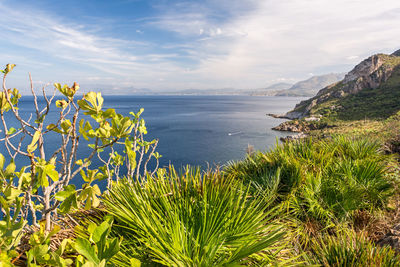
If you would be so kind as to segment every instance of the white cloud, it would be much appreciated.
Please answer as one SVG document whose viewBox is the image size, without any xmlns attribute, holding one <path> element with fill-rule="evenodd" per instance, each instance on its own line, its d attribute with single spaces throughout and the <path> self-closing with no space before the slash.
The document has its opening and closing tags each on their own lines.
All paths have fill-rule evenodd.
<svg viewBox="0 0 400 267">
<path fill-rule="evenodd" d="M 359 56 L 355 55 L 351 56 L 346 57 L 347 60 L 355 60 L 361 58 Z"/>
<path fill-rule="evenodd" d="M 260 1 L 259 7 L 252 12 L 225 25 L 221 26 L 230 38 L 223 39 L 211 39 L 201 47 L 208 56 L 203 58 L 201 65 L 197 69 L 197 75 L 204 77 L 221 86 L 260 87 L 267 80 L 273 80 L 282 75 L 289 77 L 305 78 L 309 72 L 320 74 L 319 68 L 326 72 L 334 71 L 339 72 L 349 70 L 353 67 L 342 59 L 348 55 L 360 54 L 363 58 L 373 53 L 382 52 L 388 53 L 400 46 L 399 39 L 395 37 L 400 35 L 400 27 L 392 27 L 400 24 L 400 12 L 392 12 L 400 7 L 400 2 L 395 0 L 372 1 L 372 0 L 357 1 L 339 0 L 335 1 L 321 0 L 295 0 L 289 1 L 273 0 L 271 1 Z M 211 54 L 223 48 L 226 54 L 220 55 Z M 233 34 L 239 32 L 243 35 Z M 383 15 L 388 13 L 392 16 Z"/>
<path fill-rule="evenodd" d="M 258 88 L 277 81 L 291 81 L 307 78 L 310 72 L 317 74 L 350 70 L 354 64 L 372 53 L 383 52 L 389 53 L 399 48 L 400 24 L 400 1 L 396 0 L 307 0 L 298 0 L 240 1 L 226 0 L 214 1 L 208 0 L 203 5 L 186 2 L 161 11 L 161 15 L 141 21 L 144 25 L 135 31 L 145 38 L 146 27 L 171 33 L 179 37 L 180 42 L 166 40 L 161 45 L 159 41 L 150 40 L 143 42 L 112 37 L 100 30 L 89 29 L 84 25 L 67 23 L 37 10 L 20 12 L 6 6 L 0 0 L 0 7 L 3 12 L 0 18 L 0 38 L 25 48 L 24 53 L 10 52 L 7 59 L 13 57 L 27 65 L 33 62 L 40 62 L 39 58 L 32 55 L 35 50 L 65 62 L 65 70 L 57 76 L 63 79 L 79 78 L 88 83 L 95 81 L 106 86 L 114 87 L 129 86 L 163 89 L 208 88 L 234 87 L 239 88 Z M 43 70 L 55 61 L 45 59 L 41 61 Z M 64 64 L 48 72 L 64 70 Z M 153 48 L 139 53 L 136 48 L 144 49 L 149 47 Z M 47 80 L 44 73 L 39 80 Z M 221 8 L 227 17 L 221 17 Z"/>
<path fill-rule="evenodd" d="M 24 56 L 10 50 L 6 58 L 10 58 L 10 62 L 14 62 L 18 64 L 17 70 L 21 70 L 21 66 L 25 66 L 25 70 L 34 71 L 38 66 L 35 61 L 29 58 L 36 56 L 38 51 L 43 54 L 51 57 L 53 59 L 42 58 L 42 69 L 48 73 L 39 72 L 40 80 L 60 79 L 66 80 L 77 79 L 83 83 L 90 83 L 93 79 L 86 77 L 102 75 L 103 78 L 95 81 L 103 81 L 106 87 L 115 86 L 115 84 L 128 84 L 138 86 L 148 86 L 160 72 L 164 75 L 171 73 L 178 73 L 181 68 L 163 59 L 172 58 L 174 54 L 162 55 L 148 54 L 150 55 L 135 54 L 125 48 L 142 47 L 150 44 L 127 40 L 117 39 L 92 33 L 82 25 L 64 24 L 45 13 L 34 10 L 30 12 L 21 12 L 0 4 L 0 8 L 3 12 L 3 16 L 0 16 L 0 37 L 23 51 Z M 55 66 L 59 73 L 54 77 L 50 76 L 56 68 L 49 68 L 49 64 Z M 54 58 L 58 58 L 61 63 L 54 63 Z M 29 63 L 34 63 L 29 69 Z M 25 85 L 25 79 L 20 84 Z M 23 76 L 18 76 L 21 80 Z"/>
</svg>

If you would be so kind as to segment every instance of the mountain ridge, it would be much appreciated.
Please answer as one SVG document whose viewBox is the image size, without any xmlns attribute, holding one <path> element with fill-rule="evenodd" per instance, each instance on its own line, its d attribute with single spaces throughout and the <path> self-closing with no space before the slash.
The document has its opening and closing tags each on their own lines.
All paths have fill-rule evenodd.
<svg viewBox="0 0 400 267">
<path fill-rule="evenodd" d="M 345 75 L 344 79 L 336 83 L 329 85 L 322 89 L 313 97 L 297 104 L 295 108 L 283 116 L 289 119 L 300 119 L 309 116 L 319 115 L 335 117 L 343 119 L 350 119 L 350 110 L 357 118 L 361 116 L 363 112 L 367 115 L 371 115 L 376 112 L 375 117 L 386 117 L 391 115 L 396 111 L 400 110 L 400 106 L 396 100 L 400 95 L 400 49 L 390 55 L 384 54 L 377 54 L 373 55 L 359 63 L 349 72 Z M 378 110 L 383 108 L 386 110 Z"/>
<path fill-rule="evenodd" d="M 343 79 L 345 73 L 327 73 L 329 74 L 317 75 L 313 76 L 307 79 L 299 81 L 293 84 L 281 83 L 273 84 L 265 88 L 256 90 L 250 95 L 269 96 L 286 96 L 309 97 L 314 95 L 322 88 L 328 85 Z"/>
<path fill-rule="evenodd" d="M 334 83 L 343 79 L 345 73 L 327 73 L 329 74 L 319 75 L 313 76 L 308 79 L 295 83 L 292 87 L 286 90 L 277 93 L 276 96 L 286 96 L 291 95 L 308 96 L 312 96 L 316 94 L 319 90 L 325 87 L 330 84 Z"/>
</svg>

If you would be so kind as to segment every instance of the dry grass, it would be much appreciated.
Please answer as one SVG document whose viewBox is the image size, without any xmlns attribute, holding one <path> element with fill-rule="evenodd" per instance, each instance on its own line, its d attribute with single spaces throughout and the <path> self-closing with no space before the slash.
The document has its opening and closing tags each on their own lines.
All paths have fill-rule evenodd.
<svg viewBox="0 0 400 267">
<path fill-rule="evenodd" d="M 57 225 L 60 227 L 60 231 L 51 237 L 50 249 L 53 251 L 57 250 L 61 243 L 65 239 L 72 239 L 76 238 L 75 227 L 79 225 L 83 221 L 89 218 L 99 218 L 104 217 L 100 209 L 93 209 L 91 210 L 81 210 L 76 212 L 72 214 L 67 214 L 64 216 L 59 216 L 54 222 L 53 220 L 53 225 Z M 20 256 L 14 260 L 13 264 L 17 266 L 26 266 L 26 253 L 31 247 L 29 241 L 31 234 L 40 230 L 38 226 L 29 226 L 24 229 L 24 235 L 21 239 L 21 241 L 17 250 Z"/>
</svg>

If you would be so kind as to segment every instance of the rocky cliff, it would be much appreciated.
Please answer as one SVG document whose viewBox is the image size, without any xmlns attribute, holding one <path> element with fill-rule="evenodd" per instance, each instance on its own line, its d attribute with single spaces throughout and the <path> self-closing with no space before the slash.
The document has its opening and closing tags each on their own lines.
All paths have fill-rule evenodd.
<svg viewBox="0 0 400 267">
<path fill-rule="evenodd" d="M 292 119 L 301 118 L 316 114 L 325 115 L 343 115 L 343 112 L 355 111 L 360 112 L 364 109 L 374 107 L 379 109 L 379 104 L 384 104 L 388 101 L 391 110 L 400 109 L 400 104 L 396 104 L 393 99 L 400 91 L 400 49 L 391 55 L 381 54 L 376 54 L 364 60 L 347 73 L 342 81 L 330 85 L 320 90 L 314 97 L 299 103 L 294 110 L 287 113 L 285 117 Z M 382 105 L 382 109 L 389 108 Z M 400 102 L 398 98 L 395 101 Z M 383 95 L 386 99 L 382 99 Z M 381 102 L 377 103 L 378 99 Z"/>
</svg>

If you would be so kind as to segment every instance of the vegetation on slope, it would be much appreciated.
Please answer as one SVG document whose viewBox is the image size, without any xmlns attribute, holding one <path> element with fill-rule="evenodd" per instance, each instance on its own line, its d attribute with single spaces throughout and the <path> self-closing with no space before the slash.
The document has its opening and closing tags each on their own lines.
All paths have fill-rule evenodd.
<svg viewBox="0 0 400 267">
<path fill-rule="evenodd" d="M 400 56 L 379 54 L 371 57 L 363 61 L 347 74 L 344 80 L 320 90 L 316 96 L 298 104 L 292 112 L 297 113 L 302 117 L 310 115 L 322 115 L 331 119 L 350 120 L 356 120 L 368 118 L 373 119 L 384 119 L 391 116 L 400 110 L 400 105 L 397 100 L 400 94 Z"/>
<path fill-rule="evenodd" d="M 369 266 L 394 266 L 395 260 L 399 258 L 392 249 L 382 249 L 379 254 L 374 252 L 376 248 L 374 242 L 384 235 L 386 230 L 378 227 L 388 219 L 383 218 L 388 210 L 388 204 L 395 194 L 399 194 L 394 189 L 398 181 L 397 172 L 398 168 L 396 158 L 384 154 L 379 143 L 372 140 L 338 136 L 334 138 L 317 141 L 306 140 L 279 145 L 273 150 L 265 153 L 259 152 L 249 156 L 243 161 L 231 163 L 225 171 L 231 175 L 252 185 L 255 190 L 259 189 L 271 191 L 277 196 L 276 204 L 281 208 L 281 214 L 278 219 L 287 227 L 287 237 L 294 250 L 304 252 L 303 257 L 308 264 L 321 264 L 327 266 L 363 266 L 362 263 L 377 263 Z M 389 261 L 390 265 L 379 265 Z"/>
<path fill-rule="evenodd" d="M 20 129 L 9 128 L 3 123 L 2 139 L 11 159 L 26 155 L 32 164 L 21 168 L 12 161 L 0 156 L 0 266 L 7 266 L 135 266 L 221 266 L 264 265 L 284 266 L 303 265 L 324 266 L 396 266 L 400 258 L 399 253 L 389 247 L 379 247 L 376 242 L 387 232 L 392 204 L 400 195 L 398 190 L 399 172 L 398 159 L 382 146 L 382 140 L 391 140 L 396 145 L 396 130 L 399 125 L 399 115 L 395 114 L 383 121 L 339 121 L 333 115 L 320 121 L 321 125 L 337 122 L 343 126 L 316 130 L 314 139 L 278 144 L 272 151 L 252 153 L 242 161 L 232 163 L 219 170 L 204 171 L 190 167 L 177 172 L 173 167 L 147 170 L 147 161 L 161 157 L 155 151 L 157 141 L 146 142 L 143 137 L 147 132 L 144 121 L 140 119 L 141 110 L 126 118 L 110 110 L 102 110 L 103 99 L 100 94 L 89 93 L 75 103 L 74 96 L 78 86 L 69 87 L 56 84 L 54 88 L 63 94 L 63 99 L 55 103 L 62 116 L 58 122 L 44 124 L 45 117 L 39 110 L 34 124 L 17 118 L 21 123 Z M 65 159 L 74 145 L 68 142 L 62 144 L 60 161 L 39 153 L 49 130 L 59 134 L 63 140 L 76 141 L 81 137 L 92 141 L 91 148 L 95 151 L 81 159 L 70 155 L 73 164 Z M 18 116 L 18 100 L 20 96 L 17 90 L 10 91 L 4 86 L 0 96 L 1 118 L 8 112 Z M 98 122 L 93 126 L 84 120 L 79 126 L 64 113 L 75 109 L 76 115 L 83 110 L 88 120 Z M 67 174 L 75 171 L 86 182 L 81 189 L 76 189 Z M 29 139 L 28 146 L 13 143 L 20 133 Z M 89 168 L 95 154 L 105 165 L 99 168 Z M 97 184 L 98 179 L 108 179 L 107 190 L 101 193 Z M 4 71 L 4 77 L 13 69 L 9 64 Z M 358 137 L 348 135 L 358 128 Z M 40 222 L 28 216 L 42 216 Z M 50 99 L 44 112 L 53 106 Z M 398 81 L 388 79 L 387 86 Z M 368 127 L 374 125 L 374 130 L 368 132 Z"/>
<path fill-rule="evenodd" d="M 105 211 L 114 216 L 118 223 L 113 230 L 116 235 L 124 237 L 128 242 L 122 244 L 124 253 L 129 256 L 135 251 L 141 261 L 156 262 L 166 266 L 221 266 L 242 265 L 253 261 L 256 254 L 265 263 L 276 262 L 277 244 L 284 235 L 282 227 L 272 223 L 272 217 L 277 215 L 275 211 L 266 212 L 271 203 L 270 197 L 260 192 L 249 195 L 249 185 L 245 186 L 241 181 L 217 172 L 210 172 L 204 173 L 199 170 L 188 167 L 179 174 L 171 167 L 167 170 L 160 170 L 157 176 L 153 177 L 148 176 L 144 183 L 131 183 L 127 180 L 122 181 L 115 185 L 105 197 Z"/>
<path fill-rule="evenodd" d="M 371 119 L 385 119 L 397 113 L 400 109 L 400 66 L 397 66 L 388 80 L 377 88 L 374 89 L 370 88 L 365 88 L 356 94 L 352 95 L 351 94 L 339 99 L 337 98 L 332 99 L 321 104 L 312 109 L 310 115 L 320 114 L 332 119 L 347 120 L 361 120 L 366 118 Z"/>
</svg>

